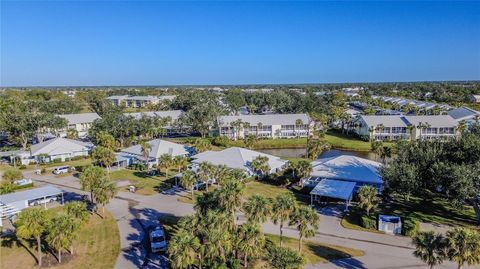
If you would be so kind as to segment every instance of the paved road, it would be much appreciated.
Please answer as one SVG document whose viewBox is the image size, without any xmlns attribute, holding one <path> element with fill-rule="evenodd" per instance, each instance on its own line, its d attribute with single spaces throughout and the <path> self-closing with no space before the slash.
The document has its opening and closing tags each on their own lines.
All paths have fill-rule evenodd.
<svg viewBox="0 0 480 269">
<path fill-rule="evenodd" d="M 145 228 L 155 223 L 159 216 L 163 214 L 178 216 L 188 215 L 194 213 L 192 205 L 176 201 L 179 195 L 187 195 L 189 194 L 178 190 L 173 190 L 169 193 L 146 196 L 120 191 L 116 198 L 111 201 L 107 208 L 117 220 L 120 233 L 122 251 L 117 260 L 116 269 L 153 268 L 165 268 L 166 261 L 162 257 L 150 254 L 144 246 Z M 312 265 L 306 268 L 351 268 L 355 269 L 370 268 L 374 269 L 421 268 L 428 268 L 421 262 L 412 256 L 412 249 L 409 238 L 344 229 L 340 224 L 339 212 L 334 209 L 319 210 L 321 217 L 321 224 L 315 237 L 310 239 L 324 243 L 360 249 L 365 251 L 365 256 L 338 260 L 324 264 Z M 69 176 L 56 178 L 49 175 L 41 176 L 25 173 L 29 177 L 39 180 L 39 184 L 52 184 L 71 192 L 82 193 L 77 177 Z M 268 223 L 263 226 L 266 233 L 279 234 L 279 227 L 271 223 Z M 296 237 L 299 233 L 292 227 L 288 227 L 283 231 L 286 236 Z M 457 268 L 453 263 L 446 263 L 435 268 Z"/>
</svg>

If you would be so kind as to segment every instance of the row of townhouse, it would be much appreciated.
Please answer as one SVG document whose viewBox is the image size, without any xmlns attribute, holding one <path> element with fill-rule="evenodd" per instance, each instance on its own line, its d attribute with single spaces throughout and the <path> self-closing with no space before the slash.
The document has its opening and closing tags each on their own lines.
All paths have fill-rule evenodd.
<svg viewBox="0 0 480 269">
<path fill-rule="evenodd" d="M 176 96 L 171 95 L 159 96 L 135 96 L 125 95 L 121 95 L 119 96 L 111 96 L 106 98 L 106 99 L 111 101 L 113 105 L 118 106 L 125 105 L 126 107 L 135 108 L 140 108 L 145 107 L 149 105 L 154 105 L 159 103 L 164 100 L 168 100 L 172 101 Z"/>
<path fill-rule="evenodd" d="M 457 128 L 459 122 L 448 115 L 414 116 L 392 115 L 368 116 L 362 115 L 354 120 L 352 125 L 350 128 L 360 136 L 368 137 L 373 140 L 418 139 L 430 139 L 454 137 L 459 135 Z"/>
<path fill-rule="evenodd" d="M 440 104 L 409 99 L 408 99 L 401 97 L 376 96 L 372 96 L 373 100 L 379 99 L 383 101 L 388 103 L 397 104 L 400 109 L 401 109 L 405 106 L 410 106 L 418 108 L 416 109 L 424 110 L 426 111 L 431 110 L 437 107 L 444 110 L 448 110 L 452 108 L 448 105 L 444 104 Z"/>
<path fill-rule="evenodd" d="M 314 121 L 306 114 L 269 114 L 265 115 L 247 115 L 225 116 L 221 116 L 217 119 L 219 135 L 226 136 L 231 139 L 241 139 L 249 135 L 254 135 L 258 137 L 271 138 L 281 138 L 302 137 L 306 137 L 310 135 L 313 129 Z"/>
</svg>

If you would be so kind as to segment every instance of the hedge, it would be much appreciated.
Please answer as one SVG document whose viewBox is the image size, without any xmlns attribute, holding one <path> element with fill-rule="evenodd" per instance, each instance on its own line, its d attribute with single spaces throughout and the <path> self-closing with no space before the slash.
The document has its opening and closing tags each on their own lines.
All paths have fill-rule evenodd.
<svg viewBox="0 0 480 269">
<path fill-rule="evenodd" d="M 360 223 L 363 228 L 370 229 L 377 229 L 377 223 L 376 219 L 373 218 L 369 216 L 364 215 L 366 216 L 362 216 L 360 220 Z"/>
<path fill-rule="evenodd" d="M 418 220 L 413 219 L 409 218 L 405 218 L 404 220 L 403 227 L 403 235 L 411 237 L 415 236 L 418 232 L 420 228 L 420 224 Z"/>
</svg>

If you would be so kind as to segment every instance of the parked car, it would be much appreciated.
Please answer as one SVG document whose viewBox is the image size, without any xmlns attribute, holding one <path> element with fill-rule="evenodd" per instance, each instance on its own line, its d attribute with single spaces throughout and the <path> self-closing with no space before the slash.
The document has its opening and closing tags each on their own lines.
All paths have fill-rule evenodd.
<svg viewBox="0 0 480 269">
<path fill-rule="evenodd" d="M 60 174 L 68 173 L 69 171 L 69 166 L 60 166 L 62 167 L 57 167 L 54 169 L 53 170 L 53 174 L 59 175 Z"/>
<path fill-rule="evenodd" d="M 51 196 L 53 197 L 49 197 L 38 199 L 31 201 L 30 200 L 29 206 L 33 206 L 40 205 L 47 203 L 49 203 L 57 200 L 59 198 L 56 196 Z"/>
<path fill-rule="evenodd" d="M 150 237 L 151 251 L 154 253 L 167 251 L 167 244 L 165 232 L 162 226 L 158 226 L 154 227 L 150 232 Z"/>
<path fill-rule="evenodd" d="M 14 181 L 14 184 L 18 185 L 16 186 L 21 186 L 28 185 L 33 183 L 32 179 L 24 179 L 26 178 L 23 179 Z"/>
<path fill-rule="evenodd" d="M 206 188 L 206 183 L 202 181 L 198 181 L 193 185 L 193 189 L 196 190 L 202 190 Z"/>
</svg>

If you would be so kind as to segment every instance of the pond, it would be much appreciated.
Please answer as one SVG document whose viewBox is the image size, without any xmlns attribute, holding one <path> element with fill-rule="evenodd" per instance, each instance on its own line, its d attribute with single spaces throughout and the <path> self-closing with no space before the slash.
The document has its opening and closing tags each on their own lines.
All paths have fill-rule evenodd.
<svg viewBox="0 0 480 269">
<path fill-rule="evenodd" d="M 334 149 L 325 152 L 320 155 L 319 158 L 327 158 L 334 157 L 342 155 L 348 155 L 355 156 L 367 159 L 374 160 L 375 162 L 375 154 L 371 152 L 354 151 Z M 306 148 L 288 148 L 286 149 L 262 149 L 258 151 L 280 157 L 304 157 L 306 153 Z"/>
</svg>

